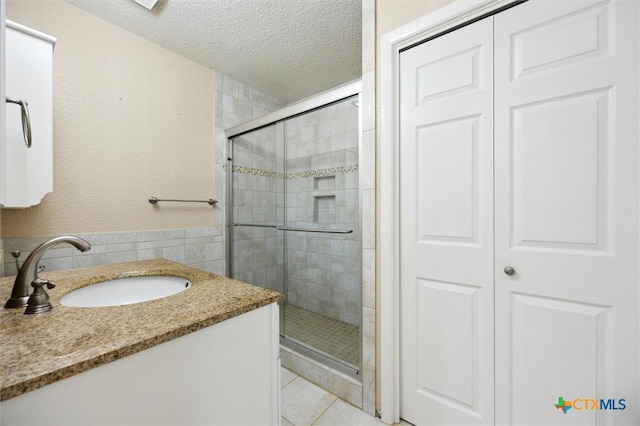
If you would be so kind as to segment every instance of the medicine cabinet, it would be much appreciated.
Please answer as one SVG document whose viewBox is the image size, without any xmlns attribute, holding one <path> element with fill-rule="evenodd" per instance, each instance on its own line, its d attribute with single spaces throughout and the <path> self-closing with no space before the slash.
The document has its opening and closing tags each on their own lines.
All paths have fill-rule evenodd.
<svg viewBox="0 0 640 426">
<path fill-rule="evenodd" d="M 52 122 L 53 76 L 52 72 L 53 50 L 56 39 L 48 35 L 6 19 L 5 48 L 5 62 L 2 74 L 5 79 L 5 93 L 0 93 L 5 99 L 5 127 L 0 133 L 0 206 L 6 208 L 26 208 L 40 203 L 46 194 L 53 191 L 53 167 L 52 158 L 53 126 Z"/>
</svg>

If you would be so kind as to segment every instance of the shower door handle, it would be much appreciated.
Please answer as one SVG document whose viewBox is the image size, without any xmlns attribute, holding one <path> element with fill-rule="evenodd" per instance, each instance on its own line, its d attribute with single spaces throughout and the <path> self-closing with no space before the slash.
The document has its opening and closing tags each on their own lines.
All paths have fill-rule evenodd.
<svg viewBox="0 0 640 426">
<path fill-rule="evenodd" d="M 283 231 L 306 232 L 328 233 L 341 234 L 345 234 L 352 233 L 353 229 L 345 230 L 318 229 L 302 228 L 289 227 L 281 226 L 277 226 L 276 228 Z"/>
<path fill-rule="evenodd" d="M 278 225 L 257 224 L 248 223 L 236 223 L 232 226 L 240 226 L 253 227 L 272 228 L 278 228 Z"/>
<path fill-rule="evenodd" d="M 353 229 L 343 230 L 322 229 L 302 228 L 281 226 L 281 225 L 256 224 L 246 223 L 235 223 L 234 226 L 260 227 L 265 228 L 274 228 L 278 230 L 284 231 L 305 232 L 329 233 L 338 234 L 348 234 L 353 232 Z"/>
</svg>

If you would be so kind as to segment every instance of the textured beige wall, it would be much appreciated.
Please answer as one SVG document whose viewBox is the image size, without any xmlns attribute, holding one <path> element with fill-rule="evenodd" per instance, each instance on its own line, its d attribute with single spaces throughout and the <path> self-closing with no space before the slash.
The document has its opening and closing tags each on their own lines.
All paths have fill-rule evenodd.
<svg viewBox="0 0 640 426">
<path fill-rule="evenodd" d="M 40 205 L 22 210 L 2 210 L 0 231 L 3 238 L 19 236 L 45 236 L 72 233 L 129 231 L 213 226 L 213 209 L 207 204 L 161 204 L 154 208 L 146 200 L 153 195 L 163 198 L 207 199 L 213 197 L 214 179 L 213 119 L 214 71 L 140 38 L 60 0 L 6 0 L 6 18 L 58 37 L 54 52 L 54 192 L 47 195 Z"/>
<path fill-rule="evenodd" d="M 405 24 L 417 19 L 443 6 L 452 2 L 454 0 L 376 0 L 377 31 L 378 39 L 384 34 L 400 27 Z"/>
</svg>

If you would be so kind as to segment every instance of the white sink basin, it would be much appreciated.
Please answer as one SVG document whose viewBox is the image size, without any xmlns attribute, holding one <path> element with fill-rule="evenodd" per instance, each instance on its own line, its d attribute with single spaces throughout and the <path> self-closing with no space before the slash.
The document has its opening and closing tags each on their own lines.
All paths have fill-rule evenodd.
<svg viewBox="0 0 640 426">
<path fill-rule="evenodd" d="M 116 279 L 97 283 L 77 289 L 62 297 L 60 302 L 63 306 L 74 307 L 103 307 L 125 305 L 153 300 L 177 294 L 190 288 L 192 284 L 188 279 L 172 276 L 139 276 Z"/>
</svg>

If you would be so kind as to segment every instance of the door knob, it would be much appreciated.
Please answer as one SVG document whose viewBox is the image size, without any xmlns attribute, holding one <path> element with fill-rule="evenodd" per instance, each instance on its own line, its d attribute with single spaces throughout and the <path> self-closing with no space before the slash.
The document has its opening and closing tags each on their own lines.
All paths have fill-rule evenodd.
<svg viewBox="0 0 640 426">
<path fill-rule="evenodd" d="M 514 268 L 510 266 L 506 266 L 504 269 L 504 273 L 510 276 L 515 274 L 515 272 L 516 272 Z"/>
</svg>

